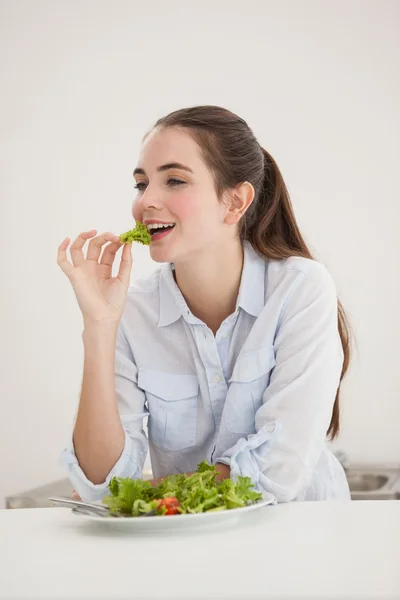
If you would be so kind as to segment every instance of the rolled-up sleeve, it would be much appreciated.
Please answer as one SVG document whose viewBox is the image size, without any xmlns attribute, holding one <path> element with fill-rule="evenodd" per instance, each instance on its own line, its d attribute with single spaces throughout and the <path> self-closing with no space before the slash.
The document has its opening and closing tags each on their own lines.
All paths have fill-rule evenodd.
<svg viewBox="0 0 400 600">
<path fill-rule="evenodd" d="M 330 274 L 324 266 L 316 262 L 308 272 L 299 271 L 282 309 L 274 343 L 275 363 L 268 386 L 263 395 L 263 402 L 255 416 L 255 433 L 241 439 L 214 461 L 229 465 L 233 480 L 239 475 L 251 477 L 258 490 L 272 493 L 280 503 L 290 501 L 298 497 L 310 482 L 326 443 L 326 437 L 343 366 L 343 351 L 338 328 L 338 310 L 336 289 Z"/>
<path fill-rule="evenodd" d="M 84 501 L 89 501 L 101 500 L 108 492 L 107 486 L 114 475 L 118 477 L 142 478 L 143 467 L 148 451 L 148 441 L 143 428 L 143 420 L 149 414 L 145 407 L 145 394 L 137 385 L 137 369 L 132 352 L 123 331 L 121 320 L 117 335 L 115 357 L 115 385 L 119 414 L 125 434 L 124 448 L 120 457 L 107 476 L 104 482 L 100 484 L 93 484 L 85 475 L 80 466 L 74 449 L 72 428 L 69 443 L 60 455 L 60 463 L 66 467 L 69 478 L 74 488 Z"/>
</svg>

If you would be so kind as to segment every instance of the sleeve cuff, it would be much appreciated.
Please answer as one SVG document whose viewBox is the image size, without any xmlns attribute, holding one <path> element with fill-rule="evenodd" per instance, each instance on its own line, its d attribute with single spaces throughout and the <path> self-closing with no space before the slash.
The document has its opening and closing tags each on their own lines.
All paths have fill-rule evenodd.
<svg viewBox="0 0 400 600">
<path fill-rule="evenodd" d="M 267 442 L 279 432 L 280 427 L 277 421 L 272 421 L 265 424 L 257 433 L 249 435 L 248 438 L 240 438 L 234 446 L 224 452 L 222 456 L 215 459 L 215 463 L 222 463 L 230 466 L 230 476 L 235 482 L 239 476 L 250 477 L 253 484 L 256 490 L 263 493 L 269 491 L 264 489 L 260 484 L 260 467 L 258 462 L 252 452 L 253 450 L 258 449 L 259 458 L 265 459 L 269 449 Z"/>
<path fill-rule="evenodd" d="M 108 485 L 110 481 L 114 476 L 124 478 L 143 479 L 142 471 L 147 452 L 148 444 L 142 444 L 139 452 L 134 447 L 135 441 L 137 444 L 138 439 L 133 440 L 124 429 L 125 435 L 125 440 L 123 452 L 118 460 L 107 476 L 104 482 L 100 484 L 93 484 L 86 476 L 80 466 L 76 456 L 72 438 L 69 446 L 63 450 L 59 459 L 59 463 L 66 467 L 70 481 L 82 500 L 90 502 L 100 500 L 108 494 Z M 136 462 L 132 457 L 137 454 L 139 460 Z"/>
</svg>

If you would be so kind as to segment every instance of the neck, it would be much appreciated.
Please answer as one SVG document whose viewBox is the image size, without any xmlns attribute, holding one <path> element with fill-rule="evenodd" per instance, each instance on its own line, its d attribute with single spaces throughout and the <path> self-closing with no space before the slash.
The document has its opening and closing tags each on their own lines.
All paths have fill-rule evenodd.
<svg viewBox="0 0 400 600">
<path fill-rule="evenodd" d="M 222 248 L 213 249 L 196 257 L 191 257 L 191 261 L 175 264 L 175 271 L 176 281 L 192 313 L 209 327 L 215 335 L 224 319 L 234 312 L 239 290 L 243 265 L 243 248 L 239 239 L 233 239 Z"/>
</svg>

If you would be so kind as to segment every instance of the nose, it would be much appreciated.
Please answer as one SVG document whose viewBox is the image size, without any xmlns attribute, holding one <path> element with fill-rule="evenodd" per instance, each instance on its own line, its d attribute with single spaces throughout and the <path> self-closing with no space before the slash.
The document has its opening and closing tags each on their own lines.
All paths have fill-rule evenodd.
<svg viewBox="0 0 400 600">
<path fill-rule="evenodd" d="M 148 185 L 144 192 L 136 197 L 133 202 L 132 211 L 133 216 L 135 220 L 143 221 L 144 217 L 149 214 L 154 214 L 155 211 L 159 211 L 163 209 L 163 205 L 162 196 L 160 190 L 157 190 L 157 187 Z"/>
<path fill-rule="evenodd" d="M 145 212 L 150 209 L 156 209 L 160 210 L 163 206 L 161 198 L 161 194 L 158 192 L 156 187 L 150 188 L 150 184 L 142 195 L 140 199 L 141 205 L 142 210 Z"/>
</svg>

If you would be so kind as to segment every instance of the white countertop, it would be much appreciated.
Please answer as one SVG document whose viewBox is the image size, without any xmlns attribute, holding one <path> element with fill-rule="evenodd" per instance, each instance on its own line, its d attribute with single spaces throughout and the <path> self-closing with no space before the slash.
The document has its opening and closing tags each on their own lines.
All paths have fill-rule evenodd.
<svg viewBox="0 0 400 600">
<path fill-rule="evenodd" d="M 355 502 L 297 502 L 266 507 L 243 516 L 240 523 L 221 525 L 214 529 L 148 534 L 112 530 L 101 524 L 89 522 L 71 514 L 69 509 L 57 508 L 0 510 L 0 598 L 48 599 L 119 598 L 178 600 L 208 599 L 250 600 L 269 599 L 347 599 L 400 599 L 400 501 L 359 501 Z"/>
</svg>

